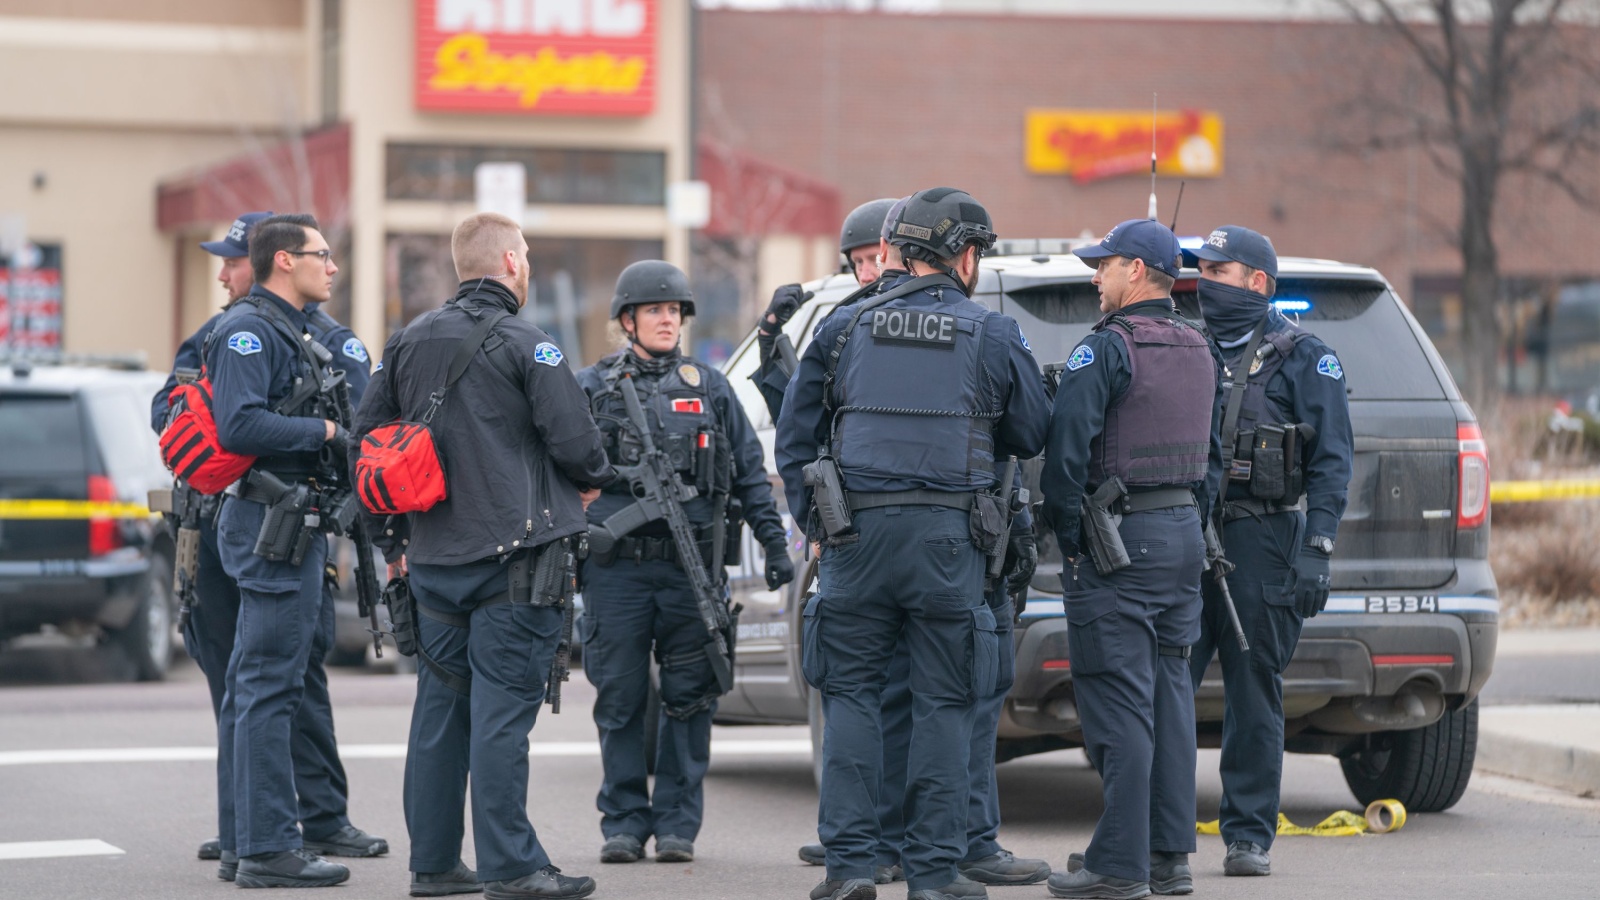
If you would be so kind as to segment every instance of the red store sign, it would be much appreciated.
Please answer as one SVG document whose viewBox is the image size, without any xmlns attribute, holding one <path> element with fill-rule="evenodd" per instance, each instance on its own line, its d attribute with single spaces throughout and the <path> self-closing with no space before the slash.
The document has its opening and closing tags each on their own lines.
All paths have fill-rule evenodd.
<svg viewBox="0 0 1600 900">
<path fill-rule="evenodd" d="M 656 37 L 659 0 L 416 0 L 416 65 L 415 102 L 418 109 L 460 112 L 586 115 L 645 115 L 653 110 L 657 75 Z"/>
</svg>

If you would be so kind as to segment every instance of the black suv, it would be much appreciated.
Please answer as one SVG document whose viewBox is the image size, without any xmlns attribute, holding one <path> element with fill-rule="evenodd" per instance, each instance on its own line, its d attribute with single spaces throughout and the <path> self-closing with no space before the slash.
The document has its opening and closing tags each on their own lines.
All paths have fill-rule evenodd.
<svg viewBox="0 0 1600 900">
<path fill-rule="evenodd" d="M 8 360 L 0 372 L 0 641 L 52 628 L 68 635 L 92 635 L 123 650 L 139 680 L 157 680 L 166 674 L 176 639 L 172 544 L 158 518 L 138 514 L 151 490 L 172 485 L 147 420 L 150 398 L 164 381 L 161 374 L 92 366 L 39 364 Z"/>
<path fill-rule="evenodd" d="M 1475 754 L 1478 694 L 1491 672 L 1498 630 L 1498 590 L 1488 563 L 1488 464 L 1479 427 L 1432 344 L 1382 275 L 1372 269 L 1323 260 L 1281 259 L 1276 302 L 1339 352 L 1347 378 L 1355 437 L 1354 472 L 1332 569 L 1334 593 L 1325 613 L 1309 621 L 1284 679 L 1288 750 L 1336 755 L 1357 799 L 1399 798 L 1413 811 L 1437 811 L 1455 804 L 1466 787 Z M 760 549 L 747 541 L 744 566 L 732 574 L 735 599 L 745 605 L 739 628 L 736 689 L 719 704 L 719 722 L 811 724 L 814 748 L 820 747 L 820 707 L 799 673 L 800 614 L 815 566 L 782 591 L 767 591 L 761 578 Z M 1074 699 L 1057 551 L 1053 537 L 1040 536 L 1041 563 L 1016 637 L 1016 678 L 1000 726 L 998 759 L 1081 745 L 1081 728 Z M 1068 253 L 1069 241 L 1004 242 L 984 260 L 976 300 L 1017 319 L 1041 365 L 1063 360 L 1101 316 L 1091 270 Z M 771 452 L 772 423 L 749 376 L 757 364 L 753 334 L 724 368 Z M 807 286 L 817 295 L 786 328 L 797 346 L 856 284 L 838 274 Z M 1217 746 L 1224 704 L 1219 669 L 1214 664 L 1196 697 L 1201 744 Z M 1174 293 L 1183 314 L 1198 320 L 1194 270 L 1186 270 Z M 1026 470 L 1037 497 L 1037 463 Z"/>
</svg>

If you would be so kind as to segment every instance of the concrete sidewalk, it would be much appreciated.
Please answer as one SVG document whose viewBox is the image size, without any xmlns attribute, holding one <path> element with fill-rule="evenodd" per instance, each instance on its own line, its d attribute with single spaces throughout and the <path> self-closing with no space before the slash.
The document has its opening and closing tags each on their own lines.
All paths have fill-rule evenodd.
<svg viewBox="0 0 1600 900">
<path fill-rule="evenodd" d="M 1511 694 L 1486 688 L 1480 711 L 1478 743 L 1475 769 L 1532 781 L 1587 797 L 1600 796 L 1600 680 L 1592 677 L 1593 669 L 1600 664 L 1600 629 L 1568 629 L 1564 630 L 1516 630 L 1501 632 L 1495 669 L 1516 685 Z M 1496 685 L 1496 676 L 1491 674 L 1490 687 Z"/>
</svg>

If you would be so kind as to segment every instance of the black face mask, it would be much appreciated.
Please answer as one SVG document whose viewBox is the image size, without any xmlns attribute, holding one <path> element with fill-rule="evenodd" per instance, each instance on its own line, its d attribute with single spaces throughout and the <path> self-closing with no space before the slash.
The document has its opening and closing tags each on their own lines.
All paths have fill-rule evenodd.
<svg viewBox="0 0 1600 900">
<path fill-rule="evenodd" d="M 1270 308 L 1270 299 L 1264 295 L 1242 288 L 1201 277 L 1197 285 L 1200 308 L 1207 327 L 1219 344 L 1227 345 L 1241 341 L 1264 320 Z"/>
</svg>

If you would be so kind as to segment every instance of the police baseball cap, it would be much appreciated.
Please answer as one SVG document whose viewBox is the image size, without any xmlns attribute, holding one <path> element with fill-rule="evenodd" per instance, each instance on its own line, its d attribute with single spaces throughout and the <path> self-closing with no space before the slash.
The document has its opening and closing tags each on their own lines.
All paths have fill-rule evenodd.
<svg viewBox="0 0 1600 900">
<path fill-rule="evenodd" d="M 1153 219 L 1131 219 L 1118 224 L 1096 245 L 1076 249 L 1071 252 L 1087 262 L 1113 256 L 1141 260 L 1149 267 L 1175 278 L 1179 275 L 1180 244 L 1172 231 Z"/>
<path fill-rule="evenodd" d="M 1240 226 L 1226 225 L 1211 232 L 1201 247 L 1193 251 L 1185 251 L 1185 257 L 1220 262 L 1237 261 L 1251 268 L 1260 270 L 1273 278 L 1277 277 L 1277 255 L 1269 238 L 1251 229 Z"/>
<path fill-rule="evenodd" d="M 248 231 L 254 224 L 275 214 L 271 211 L 262 211 L 243 214 L 233 222 L 226 236 L 220 240 L 203 242 L 198 246 L 216 256 L 226 258 L 239 258 L 248 256 Z"/>
</svg>

